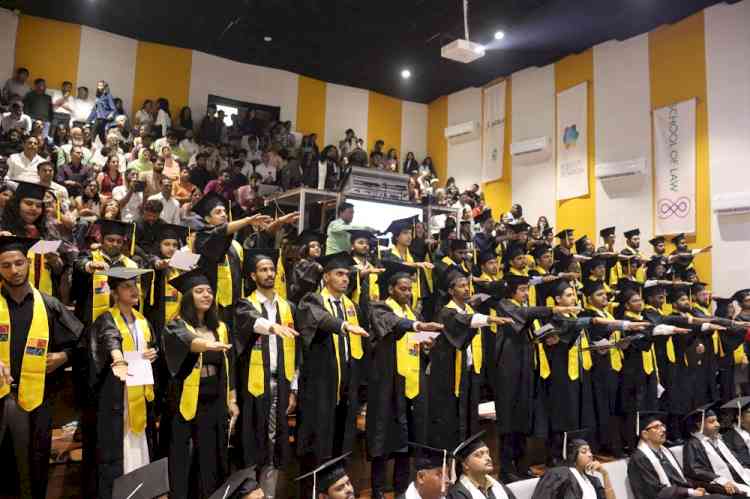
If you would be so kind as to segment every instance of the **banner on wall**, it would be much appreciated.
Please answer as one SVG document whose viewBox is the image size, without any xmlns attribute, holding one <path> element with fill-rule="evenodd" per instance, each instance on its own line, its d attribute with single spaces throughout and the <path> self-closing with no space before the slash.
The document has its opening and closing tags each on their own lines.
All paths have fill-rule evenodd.
<svg viewBox="0 0 750 499">
<path fill-rule="evenodd" d="M 483 153 L 481 177 L 481 182 L 488 182 L 501 179 L 503 175 L 503 160 L 505 125 L 505 114 L 506 82 L 504 81 L 483 90 L 483 112 L 484 120 L 482 134 Z"/>
<path fill-rule="evenodd" d="M 695 193 L 696 189 L 696 158 L 695 117 L 696 103 L 695 98 L 658 109 L 653 112 L 654 148 L 654 180 L 656 235 L 662 235 L 682 233 L 695 233 L 696 221 Z"/>
<path fill-rule="evenodd" d="M 557 160 L 556 164 L 557 186 L 557 201 L 589 195 L 589 185 L 588 181 L 587 106 L 588 83 L 585 82 L 557 94 Z"/>
</svg>

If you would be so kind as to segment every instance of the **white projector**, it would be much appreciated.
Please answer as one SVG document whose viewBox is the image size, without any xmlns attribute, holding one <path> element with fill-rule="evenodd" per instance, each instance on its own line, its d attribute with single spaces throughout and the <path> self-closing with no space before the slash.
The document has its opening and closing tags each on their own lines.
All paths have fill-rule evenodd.
<svg viewBox="0 0 750 499">
<path fill-rule="evenodd" d="M 463 63 L 470 63 L 477 59 L 482 58 L 485 54 L 485 48 L 480 44 L 463 39 L 457 39 L 441 48 L 441 56 L 448 59 Z"/>
</svg>

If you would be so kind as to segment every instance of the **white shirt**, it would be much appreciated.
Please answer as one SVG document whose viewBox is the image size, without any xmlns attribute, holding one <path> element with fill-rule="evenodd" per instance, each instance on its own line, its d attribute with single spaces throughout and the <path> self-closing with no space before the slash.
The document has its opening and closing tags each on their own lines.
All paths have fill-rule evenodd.
<svg viewBox="0 0 750 499">
<path fill-rule="evenodd" d="M 157 200 L 161 202 L 163 206 L 163 208 L 160 214 L 160 219 L 169 224 L 179 225 L 181 221 L 180 208 L 180 204 L 175 198 L 171 197 L 168 199 L 164 198 L 163 194 L 160 192 L 149 197 L 148 200 Z"/>
<path fill-rule="evenodd" d="M 85 100 L 74 98 L 72 105 L 73 112 L 71 114 L 71 121 L 86 122 L 94 106 L 94 102 L 92 101 Z"/>
<path fill-rule="evenodd" d="M 255 168 L 255 173 L 261 176 L 263 181 L 270 177 L 274 183 L 276 180 L 277 169 L 273 167 L 262 163 L 258 163 Z"/>
<path fill-rule="evenodd" d="M 121 208 L 121 213 L 120 220 L 124 222 L 134 222 L 140 215 L 140 209 L 143 202 L 143 192 L 136 192 L 138 193 L 133 193 L 125 206 Z M 112 197 L 119 202 L 126 197 L 127 192 L 127 188 L 125 185 L 121 185 L 114 188 L 112 192 Z"/>
<path fill-rule="evenodd" d="M 23 181 L 35 183 L 39 183 L 39 177 L 37 171 L 38 164 L 46 160 L 37 154 L 33 159 L 29 160 L 23 152 L 19 152 L 11 155 L 7 160 L 8 168 L 7 178 L 16 181 Z"/>
<path fill-rule="evenodd" d="M 257 291 L 256 296 L 258 301 L 266 311 L 267 318 L 260 317 L 255 321 L 254 328 L 255 333 L 268 336 L 269 344 L 269 369 L 272 374 L 277 374 L 278 370 L 278 363 L 277 336 L 270 332 L 271 326 L 275 324 L 277 319 L 278 302 L 278 298 L 275 292 L 272 300 L 269 300 L 266 296 Z M 297 374 L 296 372 L 290 385 L 292 390 L 297 390 Z"/>
<path fill-rule="evenodd" d="M 154 125 L 162 127 L 162 136 L 166 136 L 168 129 L 172 127 L 172 122 L 170 117 L 163 109 L 159 109 Z"/>
<path fill-rule="evenodd" d="M 485 327 L 489 325 L 488 318 L 489 320 L 489 316 L 479 313 L 473 313 L 470 324 L 470 328 L 475 329 Z M 473 357 L 471 348 L 471 344 L 468 344 L 465 350 L 467 358 L 467 366 L 473 366 Z M 457 312 L 462 315 L 467 314 L 465 310 L 460 308 L 456 308 Z M 477 332 L 476 334 L 481 334 L 481 332 Z"/>
<path fill-rule="evenodd" d="M 134 118 L 140 125 L 147 124 L 153 124 L 153 117 L 148 112 L 143 109 L 139 109 L 135 114 Z"/>
<path fill-rule="evenodd" d="M 2 119 L 0 122 L 0 128 L 4 133 L 8 133 L 10 130 L 18 128 L 27 134 L 31 131 L 32 125 L 32 121 L 30 117 L 23 113 L 17 118 L 10 112 L 2 113 Z"/>
<path fill-rule="evenodd" d="M 187 153 L 191 157 L 196 154 L 200 151 L 200 147 L 194 140 L 188 139 L 184 139 L 179 142 L 178 147 Z"/>
<path fill-rule="evenodd" d="M 51 96 L 53 104 L 53 113 L 65 114 L 70 115 L 70 110 L 74 109 L 74 102 L 75 98 L 71 95 L 70 95 L 62 101 L 60 106 L 55 106 L 54 103 L 59 99 L 63 99 L 63 94 L 61 90 L 48 90 L 48 94 Z"/>
</svg>

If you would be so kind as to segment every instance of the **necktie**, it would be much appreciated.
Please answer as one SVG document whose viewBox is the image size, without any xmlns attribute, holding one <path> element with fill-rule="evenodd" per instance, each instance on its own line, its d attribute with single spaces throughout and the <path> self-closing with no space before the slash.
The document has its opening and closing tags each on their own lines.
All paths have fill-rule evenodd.
<svg viewBox="0 0 750 499">
<path fill-rule="evenodd" d="M 336 310 L 337 317 L 343 320 L 347 320 L 340 300 L 333 300 L 334 305 Z"/>
<path fill-rule="evenodd" d="M 672 484 L 680 485 L 684 484 L 684 480 L 682 478 L 680 474 L 672 465 L 670 461 L 666 457 L 661 449 L 656 450 L 656 454 L 668 478 Z"/>
<path fill-rule="evenodd" d="M 338 335 L 338 341 L 340 349 L 340 352 L 343 352 L 343 361 L 348 363 L 348 349 L 346 345 L 346 338 L 342 333 Z M 337 317 L 346 322 L 346 316 L 340 300 L 332 300 L 335 308 Z"/>
</svg>

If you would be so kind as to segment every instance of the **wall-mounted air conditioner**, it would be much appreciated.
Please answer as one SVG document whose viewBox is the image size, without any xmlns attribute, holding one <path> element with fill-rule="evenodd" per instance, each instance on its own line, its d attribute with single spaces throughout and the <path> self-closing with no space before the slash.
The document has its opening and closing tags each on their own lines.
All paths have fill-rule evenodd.
<svg viewBox="0 0 750 499">
<path fill-rule="evenodd" d="M 513 142 L 510 145 L 510 153 L 512 157 L 513 164 L 517 166 L 522 165 L 528 165 L 542 163 L 549 159 L 552 155 L 552 143 L 549 136 L 544 136 Z"/>
<path fill-rule="evenodd" d="M 595 173 L 597 179 L 604 180 L 612 180 L 630 177 L 641 176 L 647 174 L 647 160 L 644 158 L 637 158 L 631 160 L 616 162 L 602 163 L 596 164 Z"/>
<path fill-rule="evenodd" d="M 718 194 L 712 197 L 712 205 L 714 213 L 718 215 L 733 215 L 750 213 L 750 192 L 733 192 L 731 193 Z"/>
<path fill-rule="evenodd" d="M 477 135 L 480 129 L 478 121 L 470 121 L 450 126 L 444 129 L 444 134 L 446 139 L 451 140 L 466 138 Z"/>
</svg>

